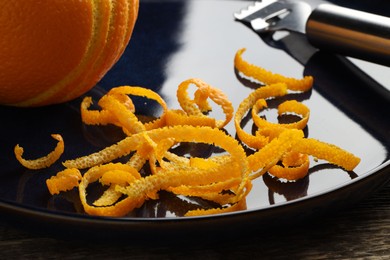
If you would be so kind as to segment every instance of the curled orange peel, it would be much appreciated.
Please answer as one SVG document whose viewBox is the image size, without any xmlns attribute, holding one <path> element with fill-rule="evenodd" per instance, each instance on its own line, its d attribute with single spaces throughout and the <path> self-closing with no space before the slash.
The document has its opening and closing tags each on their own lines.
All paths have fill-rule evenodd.
<svg viewBox="0 0 390 260">
<path fill-rule="evenodd" d="M 110 216 L 123 216 L 127 213 L 129 208 L 135 208 L 140 206 L 144 202 L 145 198 L 125 199 L 118 201 L 113 205 L 99 206 L 92 205 L 87 202 L 87 188 L 89 184 L 98 181 L 105 173 L 105 172 L 110 170 L 114 166 L 111 164 L 106 165 L 98 166 L 90 168 L 84 175 L 78 187 L 79 191 L 80 200 L 86 213 L 91 215 Z M 106 204 L 98 201 L 96 205 Z"/>
<path fill-rule="evenodd" d="M 305 177 L 308 173 L 309 168 L 310 164 L 309 157 L 307 154 L 303 154 L 292 151 L 285 154 L 282 159 L 282 165 L 275 165 L 268 170 L 269 173 L 274 176 L 281 179 L 285 179 L 291 181 L 300 179 Z"/>
<path fill-rule="evenodd" d="M 231 204 L 236 202 L 234 193 L 224 193 L 220 191 L 232 191 L 238 187 L 241 182 L 241 178 L 232 178 L 225 181 L 222 181 L 215 183 L 207 185 L 189 186 L 191 185 L 181 185 L 177 187 L 171 187 L 166 190 L 175 194 L 187 196 L 199 197 L 211 201 L 213 201 L 221 205 Z M 249 191 L 252 188 L 248 188 Z"/>
<path fill-rule="evenodd" d="M 126 215 L 143 204 L 147 199 L 158 199 L 158 191 L 164 190 L 180 195 L 198 197 L 218 203 L 220 207 L 208 209 L 199 209 L 188 211 L 184 216 L 195 216 L 222 213 L 246 209 L 246 197 L 252 188 L 252 181 L 267 172 L 276 177 L 292 181 L 305 177 L 308 173 L 310 156 L 328 161 L 348 171 L 353 170 L 360 161 L 358 157 L 336 146 L 313 139 L 305 138 L 302 130 L 306 127 L 310 114 L 309 108 L 296 100 L 285 101 L 278 106 L 278 115 L 293 113 L 301 117 L 297 122 L 286 124 L 272 123 L 259 116 L 260 111 L 267 107 L 267 100 L 286 96 L 289 90 L 296 91 L 308 91 L 312 86 L 313 78 L 294 79 L 270 72 L 241 59 L 244 48 L 235 53 L 235 68 L 240 72 L 265 84 L 252 92 L 239 105 L 234 115 L 233 105 L 222 91 L 211 86 L 199 79 L 189 79 L 182 82 L 177 88 L 177 99 L 182 109 L 169 109 L 163 99 L 154 91 L 140 87 L 123 86 L 112 89 L 98 101 L 99 110 L 91 109 L 92 99 L 88 97 L 81 102 L 81 116 L 85 124 L 105 125 L 113 124 L 121 128 L 128 135 L 124 139 L 95 153 L 62 162 L 66 169 L 46 181 L 50 194 L 56 194 L 78 187 L 80 199 L 86 213 L 93 215 L 118 217 Z M 224 150 L 224 153 L 205 158 L 179 156 L 171 151 L 173 147 L 187 142 L 209 144 Z M 136 108 L 130 96 L 139 96 L 156 101 L 162 108 L 161 116 L 148 123 L 141 122 L 136 115 Z M 48 167 L 63 151 L 63 142 L 61 137 L 55 150 L 43 159 L 28 161 L 21 158 L 24 149 L 15 146 L 15 154 L 22 164 Z M 99 182 L 105 189 L 97 200 L 90 202 L 87 191 L 90 184 Z M 243 119 L 249 114 L 258 129 L 252 134 L 247 133 L 242 127 Z M 212 109 L 210 100 L 221 107 L 226 119 L 216 119 L 207 115 Z M 227 125 L 233 119 L 238 141 L 220 129 Z M 140 175 L 141 169 L 149 162 L 150 174 L 146 176 Z M 253 149 L 252 154 L 247 156 L 239 141 Z M 128 163 L 112 163 L 118 158 L 129 156 Z M 196 86 L 193 99 L 189 98 L 188 89 L 192 85 Z M 80 169 L 87 169 L 83 176 Z"/>
<path fill-rule="evenodd" d="M 90 168 L 84 175 L 79 187 L 80 197 L 85 210 L 89 214 L 111 216 L 120 216 L 126 214 L 139 206 L 147 199 L 151 197 L 155 197 L 158 191 L 184 185 L 197 187 L 195 188 L 200 190 L 202 186 L 206 187 L 215 185 L 213 191 L 219 190 L 216 194 L 220 194 L 224 190 L 230 190 L 235 194 L 225 201 L 234 205 L 244 198 L 250 187 L 248 183 L 249 169 L 245 153 L 241 145 L 236 140 L 217 128 L 185 126 L 178 126 L 156 129 L 126 137 L 126 144 L 130 150 L 140 147 L 139 143 L 148 142 L 150 146 L 149 157 L 161 157 L 161 155 L 156 155 L 156 151 L 163 154 L 163 150 L 167 151 L 170 146 L 174 144 L 173 139 L 177 142 L 199 142 L 213 144 L 226 150 L 229 156 L 224 155 L 222 159 L 204 159 L 202 158 L 186 160 L 187 165 L 180 164 L 180 167 L 172 166 L 168 163 L 160 167 L 156 173 L 142 178 L 131 178 L 126 181 L 128 185 L 116 179 L 112 164 L 99 164 Z M 99 207 L 87 203 L 87 196 L 86 189 L 90 183 L 98 181 L 103 178 L 109 178 L 109 180 L 104 180 L 104 185 L 115 185 L 115 191 L 123 194 L 127 197 L 117 202 L 113 205 Z M 159 146 L 158 144 L 161 140 L 168 140 Z M 137 144 L 134 148 L 130 148 L 133 144 Z M 111 173 L 104 173 L 109 170 Z M 118 146 L 125 145 L 123 143 Z"/>
<path fill-rule="evenodd" d="M 186 114 L 183 110 L 168 110 L 167 114 L 166 115 L 166 125 L 169 126 L 182 125 L 203 126 L 215 127 L 216 126 L 216 122 L 215 118 L 210 117 L 202 115 L 201 116 L 197 115 L 190 115 Z"/>
<path fill-rule="evenodd" d="M 136 86 L 121 86 L 112 89 L 98 101 L 98 105 L 103 109 L 99 110 L 88 110 L 92 103 L 92 99 L 89 97 L 85 97 L 81 105 L 81 113 L 83 122 L 87 124 L 96 125 L 102 125 L 113 124 L 122 127 L 123 131 L 128 135 L 141 132 L 150 129 L 161 127 L 165 125 L 165 114 L 168 109 L 164 100 L 154 91 Z M 142 97 L 153 100 L 160 104 L 163 110 L 163 114 L 157 119 L 151 122 L 145 123 L 140 122 L 135 113 L 136 108 L 129 95 Z"/>
<path fill-rule="evenodd" d="M 99 111 L 97 110 L 91 110 L 89 109 L 93 102 L 91 97 L 85 97 L 81 103 L 80 109 L 82 121 L 86 124 L 91 125 L 105 125 L 110 124 L 115 122 L 115 119 L 111 112 L 106 110 Z"/>
<path fill-rule="evenodd" d="M 309 76 L 300 79 L 288 78 L 278 74 L 272 73 L 260 67 L 246 61 L 241 57 L 245 49 L 238 50 L 235 57 L 235 67 L 238 71 L 247 76 L 255 79 L 267 85 L 257 89 L 248 96 L 240 105 L 236 112 L 234 120 L 237 135 L 241 141 L 250 147 L 256 150 L 252 155 L 248 156 L 251 168 L 255 173 L 251 175 L 251 178 L 256 178 L 268 171 L 273 175 L 279 178 L 283 178 L 289 180 L 294 180 L 302 178 L 307 175 L 309 167 L 309 155 L 313 156 L 319 159 L 323 159 L 346 170 L 352 170 L 358 165 L 360 159 L 348 152 L 334 145 L 327 144 L 313 139 L 309 139 L 301 137 L 291 137 L 278 144 L 283 137 L 288 135 L 287 129 L 304 129 L 308 122 L 310 114 L 309 108 L 302 103 L 295 100 L 285 101 L 278 106 L 278 115 L 291 113 L 300 116 L 301 120 L 288 124 L 272 123 L 263 118 L 258 115 L 261 110 L 267 107 L 267 103 L 266 99 L 271 96 L 264 97 L 254 94 L 263 88 L 271 86 L 271 84 L 282 83 L 286 84 L 288 90 L 299 91 L 306 91 L 312 88 L 313 78 Z M 245 132 L 241 127 L 241 120 L 250 109 L 253 122 L 258 128 L 254 135 Z M 287 158 L 295 158 L 295 164 L 291 163 L 292 159 Z M 263 163 L 268 159 L 265 157 L 269 157 L 268 164 Z M 286 89 L 282 96 L 287 93 Z M 272 97 L 281 96 L 280 94 Z M 282 165 L 277 164 L 281 162 Z"/>
<path fill-rule="evenodd" d="M 91 97 L 85 97 L 81 103 L 80 109 L 82 121 L 86 124 L 91 125 L 103 125 L 112 124 L 120 126 L 120 124 L 110 110 L 93 110 L 89 109 L 93 102 Z M 135 112 L 135 106 L 130 97 L 123 95 L 115 95 L 114 93 L 116 99 L 127 108 L 130 112 Z M 105 107 L 105 100 L 108 95 L 104 95 L 98 102 L 99 107 Z"/>
<path fill-rule="evenodd" d="M 222 208 L 204 209 L 200 209 L 188 211 L 185 215 L 187 217 L 196 216 L 209 215 L 216 214 L 220 214 L 229 212 L 233 212 L 247 209 L 246 202 L 245 200 L 242 200 L 237 203 L 229 207 Z"/>
<path fill-rule="evenodd" d="M 208 101 L 209 98 L 221 107 L 225 115 L 225 120 L 215 120 L 215 127 L 222 128 L 228 124 L 233 117 L 234 109 L 232 104 L 225 94 L 219 89 L 213 87 L 201 80 L 196 78 L 192 78 L 182 82 L 178 87 L 177 92 L 177 98 L 181 107 L 185 111 L 188 116 L 206 117 L 203 113 L 211 111 L 212 109 Z M 187 91 L 190 85 L 194 85 L 198 88 L 194 94 L 194 99 L 190 99 Z"/>
<path fill-rule="evenodd" d="M 70 190 L 78 186 L 82 178 L 81 172 L 77 169 L 73 168 L 71 169 L 66 169 L 57 173 L 57 174 L 46 180 L 46 184 L 51 195 L 52 193 L 52 195 L 61 193 L 62 192 Z"/>
<path fill-rule="evenodd" d="M 248 112 L 256 103 L 260 99 L 274 98 L 276 97 L 283 96 L 287 94 L 287 88 L 286 84 L 282 83 L 278 83 L 272 85 L 261 87 L 250 93 L 239 105 L 234 116 L 234 123 L 237 135 L 241 141 L 250 147 L 257 149 L 261 148 L 267 144 L 269 140 L 268 137 L 259 135 L 255 136 L 248 133 L 241 127 L 241 122 L 244 117 Z"/>
<path fill-rule="evenodd" d="M 263 68 L 250 63 L 246 61 L 242 58 L 242 54 L 247 50 L 243 48 L 236 52 L 234 60 L 234 64 L 236 69 L 248 77 L 251 77 L 267 85 L 283 82 L 286 84 L 289 90 L 298 91 L 307 91 L 311 89 L 313 84 L 313 77 L 309 76 L 305 76 L 305 77 L 301 79 L 297 79 L 283 76 L 284 75 L 274 73 L 267 70 Z"/>
<path fill-rule="evenodd" d="M 284 154 L 288 152 L 298 143 L 304 138 L 302 130 L 291 129 L 287 129 L 280 134 L 277 138 L 275 138 L 271 141 L 265 146 L 248 157 L 249 164 L 251 169 L 253 173 L 250 177 L 254 179 L 262 175 L 281 160 Z"/>
<path fill-rule="evenodd" d="M 343 168 L 347 171 L 351 171 L 360 163 L 361 159 L 349 152 L 335 145 L 324 142 L 311 138 L 306 138 L 297 143 L 293 148 L 293 150 L 302 153 L 310 155 L 318 159 L 326 160 L 328 162 Z"/>
<path fill-rule="evenodd" d="M 62 136 L 58 134 L 51 134 L 52 138 L 58 141 L 56 146 L 54 150 L 45 156 L 35 159 L 31 160 L 27 160 L 22 157 L 23 153 L 24 153 L 24 149 L 18 145 L 16 145 L 14 149 L 14 153 L 18 161 L 25 167 L 29 169 L 37 170 L 50 167 L 53 164 L 60 158 L 64 151 L 64 142 Z"/>
<path fill-rule="evenodd" d="M 108 95 L 120 95 L 128 97 L 128 95 L 130 95 L 142 97 L 152 100 L 156 101 L 162 108 L 163 109 L 162 114 L 159 118 L 153 121 L 143 124 L 145 125 L 145 129 L 148 130 L 164 126 L 165 124 L 164 119 L 165 121 L 165 114 L 168 110 L 168 108 L 166 102 L 162 99 L 160 95 L 153 91 L 152 90 L 141 87 L 132 86 L 120 86 L 122 87 L 118 87 L 111 89 L 108 93 Z M 135 113 L 135 110 L 131 112 Z"/>
<path fill-rule="evenodd" d="M 252 109 L 252 118 L 256 126 L 260 128 L 272 128 L 274 129 L 278 127 L 301 129 L 305 128 L 308 122 L 310 114 L 309 108 L 302 103 L 295 100 L 289 100 L 282 103 L 278 106 L 278 116 L 289 113 L 296 114 L 301 116 L 301 120 L 293 123 L 284 124 L 280 123 L 273 123 L 259 116 L 258 114 L 263 108 L 267 107 L 267 102 L 263 99 L 259 99 L 255 104 Z"/>
<path fill-rule="evenodd" d="M 123 194 L 115 190 L 115 186 L 113 185 L 109 187 L 108 187 L 101 196 L 92 203 L 94 207 L 101 207 L 110 206 L 114 204 L 121 199 L 122 195 Z"/>
</svg>

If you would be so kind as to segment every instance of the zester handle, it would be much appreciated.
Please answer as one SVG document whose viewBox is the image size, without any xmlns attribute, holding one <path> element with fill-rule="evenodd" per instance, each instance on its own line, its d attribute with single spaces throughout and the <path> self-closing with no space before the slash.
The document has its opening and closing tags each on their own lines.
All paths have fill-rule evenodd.
<svg viewBox="0 0 390 260">
<path fill-rule="evenodd" d="M 369 61 L 388 66 L 390 66 L 390 18 L 382 16 L 328 4 L 321 4 L 312 13 L 309 18 L 306 25 L 306 32 L 309 42 L 313 45 L 321 49 L 347 56 L 353 57 Z"/>
</svg>

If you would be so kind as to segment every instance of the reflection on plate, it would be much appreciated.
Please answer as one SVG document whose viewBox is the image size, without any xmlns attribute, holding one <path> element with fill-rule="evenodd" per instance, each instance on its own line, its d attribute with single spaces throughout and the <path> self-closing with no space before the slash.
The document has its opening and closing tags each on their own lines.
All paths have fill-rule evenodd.
<svg viewBox="0 0 390 260">
<path fill-rule="evenodd" d="M 60 221 L 64 226 L 79 229 L 87 227 L 101 230 L 143 232 L 147 230 L 169 230 L 177 233 L 185 229 L 198 230 L 223 227 L 230 224 L 262 226 L 265 221 L 277 223 L 309 216 L 314 213 L 330 211 L 335 207 L 355 202 L 381 186 L 389 179 L 390 124 L 387 97 L 378 94 L 373 86 L 379 84 L 370 78 L 370 71 L 362 72 L 342 58 L 317 52 L 304 67 L 283 51 L 266 45 L 259 36 L 234 20 L 232 14 L 246 5 L 244 1 L 153 1 L 141 3 L 139 18 L 133 37 L 125 54 L 119 62 L 96 87 L 86 94 L 97 99 L 109 88 L 121 85 L 134 85 L 147 87 L 159 92 L 167 102 L 170 108 L 178 107 L 175 94 L 178 83 L 192 77 L 200 78 L 212 85 L 222 89 L 232 101 L 235 108 L 252 90 L 247 81 L 234 72 L 233 59 L 235 52 L 242 47 L 248 48 L 245 57 L 251 62 L 288 76 L 301 77 L 304 73 L 315 76 L 314 90 L 309 93 L 297 94 L 289 97 L 304 102 L 311 110 L 311 118 L 305 135 L 338 145 L 362 158 L 360 165 L 352 172 L 347 172 L 321 161 L 313 163 L 309 175 L 302 180 L 288 183 L 280 181 L 267 174 L 255 181 L 253 189 L 247 198 L 247 210 L 229 214 L 189 218 L 180 218 L 186 210 L 198 207 L 213 207 L 212 203 L 194 198 L 177 197 L 167 192 L 161 192 L 159 200 L 149 201 L 125 218 L 98 218 L 84 214 L 76 191 L 50 197 L 44 181 L 63 167 L 60 163 L 40 172 L 26 170 L 20 166 L 13 155 L 13 148 L 17 143 L 24 147 L 26 157 L 35 158 L 48 153 L 55 145 L 49 134 L 61 133 L 65 141 L 65 153 L 62 158 L 69 159 L 96 151 L 123 138 L 123 133 L 114 127 L 96 127 L 86 126 L 81 123 L 79 108 L 81 98 L 68 103 L 49 107 L 28 109 L 0 107 L 2 116 L 0 160 L 1 168 L 0 199 L 0 210 L 11 216 L 19 216 L 41 224 L 54 224 Z M 211 147 L 198 145 L 179 148 L 201 155 L 212 153 Z M 138 113 L 152 115 L 154 111 L 152 105 L 140 100 Z M 234 135 L 234 127 L 230 123 L 226 130 Z M 268 112 L 267 117 L 276 117 L 272 112 Z"/>
</svg>

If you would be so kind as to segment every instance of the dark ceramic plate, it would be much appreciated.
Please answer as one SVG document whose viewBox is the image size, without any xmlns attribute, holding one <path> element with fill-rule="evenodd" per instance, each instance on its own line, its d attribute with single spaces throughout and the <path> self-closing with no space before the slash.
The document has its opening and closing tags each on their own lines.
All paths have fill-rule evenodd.
<svg viewBox="0 0 390 260">
<path fill-rule="evenodd" d="M 296 182 L 288 183 L 279 181 L 266 174 L 254 182 L 254 187 L 247 199 L 248 210 L 227 214 L 188 218 L 180 217 L 184 211 L 204 202 L 183 200 L 163 191 L 159 200 L 148 202 L 125 218 L 104 218 L 88 216 L 82 210 L 74 191 L 51 197 L 45 185 L 45 180 L 63 167 L 59 163 L 44 171 L 30 171 L 21 167 L 14 157 L 13 148 L 17 143 L 25 148 L 25 156 L 31 158 L 42 156 L 52 150 L 55 144 L 49 134 L 60 133 L 64 137 L 66 148 L 62 159 L 70 159 L 99 150 L 123 137 L 119 130 L 112 127 L 87 127 L 81 123 L 79 108 L 81 98 L 68 103 L 49 107 L 28 109 L 0 107 L 2 118 L 0 144 L 1 181 L 0 186 L 0 208 L 4 215 L 42 228 L 48 225 L 65 227 L 69 230 L 99 230 L 114 234 L 129 231 L 140 234 L 151 232 L 167 231 L 176 235 L 185 231 L 200 231 L 218 229 L 231 230 L 245 226 L 255 228 L 292 222 L 354 203 L 385 184 L 389 178 L 390 167 L 389 152 L 390 146 L 389 97 L 389 68 L 368 63 L 353 61 L 320 52 L 315 53 L 307 52 L 309 58 L 301 65 L 295 53 L 294 41 L 281 41 L 272 48 L 255 33 L 233 19 L 233 13 L 245 7 L 249 3 L 244 1 L 141 1 L 139 19 L 129 47 L 120 61 L 88 95 L 98 98 L 109 88 L 120 85 L 138 85 L 156 90 L 164 97 L 171 108 L 178 107 L 175 95 L 176 88 L 180 82 L 192 77 L 197 77 L 224 91 L 236 107 L 252 90 L 244 79 L 233 70 L 233 58 L 236 50 L 246 47 L 245 59 L 278 73 L 298 78 L 308 74 L 315 76 L 314 89 L 309 93 L 290 96 L 307 104 L 311 110 L 311 119 L 305 133 L 310 137 L 335 144 L 361 157 L 361 164 L 352 172 L 347 172 L 321 161 L 314 163 L 307 177 Z M 140 100 L 138 107 L 138 113 L 151 114 L 156 110 L 153 105 Z M 194 153 L 208 152 L 208 147 L 190 147 Z M 226 130 L 234 135 L 234 127 L 230 123 Z M 273 113 L 271 109 L 267 116 L 272 120 Z M 288 47 L 288 53 L 282 49 Z"/>
</svg>

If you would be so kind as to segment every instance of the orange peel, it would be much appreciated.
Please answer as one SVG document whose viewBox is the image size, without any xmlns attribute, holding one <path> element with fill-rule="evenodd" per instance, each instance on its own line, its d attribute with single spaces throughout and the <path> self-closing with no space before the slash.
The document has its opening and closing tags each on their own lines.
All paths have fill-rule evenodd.
<svg viewBox="0 0 390 260">
<path fill-rule="evenodd" d="M 138 200 L 123 199 L 123 200 L 117 202 L 113 205 L 108 205 L 103 207 L 91 205 L 87 202 L 87 188 L 89 184 L 99 180 L 105 173 L 108 170 L 112 169 L 113 165 L 109 164 L 107 165 L 98 166 L 90 168 L 84 175 L 78 187 L 79 191 L 80 200 L 86 213 L 93 215 L 110 216 L 122 216 L 127 213 L 129 208 L 133 208 L 138 207 L 144 202 L 144 199 Z M 98 203 L 96 204 L 106 204 L 104 203 Z"/>
<path fill-rule="evenodd" d="M 160 95 L 153 91 L 152 90 L 141 87 L 135 86 L 120 86 L 122 87 L 118 87 L 111 89 L 108 93 L 108 95 L 117 95 L 129 97 L 127 96 L 130 95 L 142 97 L 152 100 L 156 101 L 162 108 L 163 109 L 162 114 L 159 118 L 151 122 L 143 124 L 145 125 L 145 129 L 148 130 L 161 127 L 165 125 L 164 118 L 165 113 L 169 110 L 168 109 L 166 102 L 162 99 Z M 133 103 L 134 110 L 131 111 L 135 114 L 135 108 Z"/>
<path fill-rule="evenodd" d="M 286 84 L 282 83 L 278 83 L 272 85 L 261 87 L 250 93 L 239 105 L 234 116 L 234 122 L 237 135 L 241 141 L 250 147 L 257 149 L 259 149 L 266 145 L 269 141 L 267 137 L 263 136 L 254 136 L 248 133 L 242 128 L 241 123 L 242 120 L 247 113 L 256 103 L 260 99 L 272 98 L 287 95 L 287 88 Z"/>
<path fill-rule="evenodd" d="M 128 135 L 141 132 L 150 129 L 161 127 L 165 125 L 165 114 L 168 109 L 164 100 L 154 91 L 144 88 L 136 86 L 121 86 L 112 89 L 98 101 L 98 105 L 103 109 L 99 110 L 90 110 L 89 108 L 92 104 L 92 99 L 89 97 L 85 97 L 81 105 L 81 113 L 83 122 L 92 125 L 102 125 L 113 124 L 122 127 L 123 131 Z M 135 113 L 136 108 L 132 100 L 129 96 L 130 95 L 142 97 L 156 101 L 163 109 L 163 113 L 161 117 L 151 122 L 145 123 L 140 122 Z"/>
<path fill-rule="evenodd" d="M 45 156 L 35 159 L 31 160 L 27 160 L 22 157 L 24 150 L 22 146 L 16 145 L 14 149 L 14 153 L 18 161 L 25 167 L 29 169 L 37 170 L 50 167 L 53 164 L 60 158 L 64 151 L 64 142 L 62 136 L 58 134 L 52 134 L 51 137 L 56 140 L 58 141 L 56 146 L 54 150 Z"/>
<path fill-rule="evenodd" d="M 183 110 L 168 110 L 167 114 L 166 115 L 166 125 L 168 126 L 183 125 L 202 126 L 206 126 L 213 127 L 217 124 L 215 118 L 208 117 L 203 115 L 201 116 L 190 115 L 186 114 Z"/>
<path fill-rule="evenodd" d="M 258 114 L 263 108 L 267 107 L 267 102 L 263 99 L 256 102 L 252 109 L 252 118 L 256 126 L 260 128 L 274 128 L 279 127 L 300 129 L 304 129 L 308 122 L 310 114 L 309 108 L 305 105 L 295 100 L 289 100 L 282 103 L 278 106 L 278 114 L 279 116 L 283 114 L 292 113 L 297 114 L 301 116 L 301 120 L 293 123 L 284 124 L 278 123 L 273 123 L 262 118 Z"/>
<path fill-rule="evenodd" d="M 103 109 L 108 110 L 113 114 L 118 123 L 122 128 L 124 132 L 128 135 L 141 132 L 146 130 L 145 126 L 140 122 L 135 114 L 126 107 L 126 106 L 113 96 L 107 95 L 102 98 L 105 102 L 100 102 Z"/>
<path fill-rule="evenodd" d="M 290 151 L 293 147 L 303 139 L 303 133 L 301 130 L 293 129 L 287 129 L 280 134 L 277 138 L 275 138 L 271 141 L 265 146 L 248 157 L 248 161 L 251 169 L 254 173 L 251 175 L 251 179 L 255 179 L 263 174 L 280 161 L 285 153 Z"/>
<path fill-rule="evenodd" d="M 288 124 L 272 123 L 259 116 L 260 111 L 267 107 L 267 100 L 286 96 L 289 90 L 296 91 L 308 91 L 312 86 L 313 80 L 311 76 L 300 79 L 289 78 L 271 72 L 242 60 L 242 54 L 246 49 L 241 49 L 235 55 L 235 68 L 240 72 L 265 84 L 252 92 L 240 103 L 235 115 L 232 104 L 223 92 L 196 78 L 185 80 L 179 85 L 176 93 L 181 109 L 170 110 L 159 94 L 151 90 L 135 86 L 123 86 L 112 89 L 98 100 L 99 110 L 90 109 L 93 103 L 90 97 L 85 97 L 80 106 L 82 119 L 85 124 L 105 125 L 112 124 L 122 128 L 127 136 L 119 142 L 94 153 L 62 162 L 66 169 L 46 181 L 50 193 L 55 194 L 78 187 L 80 200 L 86 213 L 92 215 L 117 217 L 124 216 L 140 206 L 148 199 L 158 199 L 158 192 L 164 190 L 182 196 L 194 196 L 218 203 L 219 207 L 208 209 L 199 209 L 188 211 L 184 216 L 195 216 L 222 213 L 246 209 L 246 195 L 252 190 L 252 181 L 267 172 L 276 177 L 292 181 L 305 177 L 308 173 L 310 156 L 326 160 L 347 170 L 353 170 L 360 161 L 358 157 L 336 146 L 313 139 L 305 138 L 302 130 L 307 126 L 310 114 L 309 108 L 302 103 L 293 100 L 285 101 L 278 106 L 278 116 L 291 113 L 302 117 L 298 121 Z M 179 156 L 172 151 L 178 144 L 191 142 L 212 145 L 224 151 L 219 155 L 214 154 L 208 158 Z M 138 96 L 153 100 L 161 106 L 162 110 L 161 116 L 147 123 L 141 122 L 136 114 L 136 107 L 130 96 Z M 92 203 L 87 198 L 89 185 L 97 181 L 105 188 L 100 197 Z M 45 165 L 41 161 L 52 161 L 63 152 L 63 139 L 59 143 L 54 151 L 48 155 L 46 159 L 27 161 L 29 165 Z M 254 135 L 245 132 L 242 125 L 244 117 L 250 114 L 257 129 Z M 225 119 L 216 119 L 206 114 L 214 108 L 209 104 L 210 100 L 220 107 L 225 115 Z M 238 141 L 221 129 L 229 123 L 233 119 Z M 26 165 L 26 160 L 22 159 L 23 148 L 17 146 L 14 151 L 18 159 Z M 150 175 L 142 176 L 140 172 L 148 162 Z M 247 156 L 240 142 L 253 149 L 252 154 Z M 192 85 L 196 86 L 193 99 L 189 98 L 188 89 Z M 127 163 L 112 163 L 125 155 L 129 157 Z M 87 169 L 82 177 L 79 169 Z"/>
<path fill-rule="evenodd" d="M 209 215 L 216 214 L 220 214 L 229 212 L 233 212 L 237 211 L 244 210 L 248 207 L 246 207 L 246 201 L 244 200 L 242 200 L 232 206 L 224 208 L 203 209 L 200 209 L 188 211 L 185 215 L 187 217 L 196 216 Z"/>
<path fill-rule="evenodd" d="M 353 154 L 335 145 L 324 142 L 311 138 L 305 138 L 298 143 L 294 146 L 293 150 L 298 152 L 308 154 L 318 159 L 326 160 L 330 163 L 341 167 L 347 171 L 351 171 L 360 163 L 361 159 Z"/>
<path fill-rule="evenodd" d="M 211 106 L 208 102 L 208 97 L 221 107 L 225 115 L 225 120 L 215 120 L 215 127 L 222 128 L 229 123 L 233 116 L 234 109 L 232 104 L 225 94 L 219 89 L 211 86 L 203 81 L 195 78 L 191 78 L 182 82 L 178 87 L 177 92 L 177 98 L 183 110 L 190 116 L 203 117 L 207 117 L 202 113 L 212 110 Z M 191 84 L 195 85 L 198 88 L 194 94 L 195 98 L 193 100 L 189 98 L 187 90 Z"/>
<path fill-rule="evenodd" d="M 107 125 L 112 123 L 116 121 L 114 117 L 110 111 L 104 110 L 100 111 L 96 110 L 91 110 L 89 109 L 93 102 L 91 97 L 85 97 L 81 103 L 80 109 L 82 121 L 86 124 L 91 125 Z"/>
<path fill-rule="evenodd" d="M 66 169 L 57 173 L 57 174 L 46 180 L 46 184 L 50 193 L 50 194 L 55 195 L 53 194 L 58 194 L 61 192 L 70 190 L 78 186 L 82 178 L 81 172 L 77 169 L 73 168 L 71 169 Z"/>
<path fill-rule="evenodd" d="M 283 156 L 282 161 L 282 165 L 275 165 L 268 170 L 270 174 L 278 178 L 285 179 L 290 181 L 297 180 L 303 178 L 307 176 L 310 164 L 309 157 L 307 154 L 303 154 L 292 151 L 292 152 L 287 153 Z"/>
<path fill-rule="evenodd" d="M 227 151 L 231 157 L 215 160 L 198 158 L 189 161 L 191 165 L 181 165 L 181 167 L 171 167 L 170 163 L 160 166 L 158 173 L 141 178 L 136 178 L 126 186 L 110 174 L 115 174 L 112 170 L 112 164 L 101 164 L 91 167 L 84 175 L 79 187 L 80 197 L 85 210 L 88 214 L 110 216 L 122 216 L 140 206 L 144 201 L 150 197 L 155 197 L 159 190 L 185 185 L 199 187 L 205 185 L 218 185 L 213 188 L 219 187 L 219 193 L 226 189 L 231 189 L 235 195 L 228 200 L 234 205 L 244 198 L 250 187 L 248 184 L 249 168 L 245 153 L 241 145 L 236 140 L 225 133 L 215 128 L 205 127 L 181 126 L 177 126 L 151 130 L 127 137 L 126 147 L 128 144 L 130 149 L 136 149 L 140 145 L 130 148 L 132 144 L 138 144 L 144 142 L 148 142 L 151 148 L 150 153 L 154 153 L 158 143 L 165 139 L 175 138 L 175 142 L 199 142 L 213 144 L 219 146 Z M 105 184 L 115 184 L 115 191 L 123 193 L 126 197 L 113 205 L 102 207 L 98 207 L 87 203 L 86 194 L 86 190 L 89 184 L 103 178 L 107 174 L 106 171 L 111 171 L 108 176 L 116 181 L 104 181 Z M 168 149 L 174 143 L 170 141 L 159 146 L 163 151 Z M 228 181 L 234 177 L 234 182 Z M 235 180 L 239 178 L 240 181 Z"/>
<path fill-rule="evenodd" d="M 283 82 L 286 84 L 289 90 L 298 91 L 307 91 L 311 89 L 313 84 L 313 77 L 309 76 L 305 76 L 303 79 L 299 79 L 288 77 L 283 76 L 283 75 L 271 72 L 263 68 L 245 61 L 242 56 L 246 49 L 242 48 L 236 52 L 234 60 L 234 64 L 236 69 L 240 72 L 249 77 L 251 77 L 267 85 L 272 84 Z"/>
</svg>

